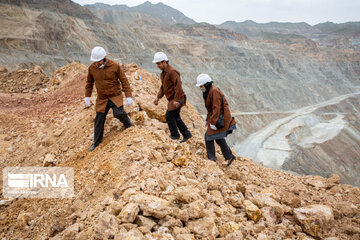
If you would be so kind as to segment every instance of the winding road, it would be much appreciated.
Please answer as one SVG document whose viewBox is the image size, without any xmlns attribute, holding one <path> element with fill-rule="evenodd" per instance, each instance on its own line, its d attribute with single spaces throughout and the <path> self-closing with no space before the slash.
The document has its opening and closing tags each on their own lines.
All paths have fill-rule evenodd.
<svg viewBox="0 0 360 240">
<path fill-rule="evenodd" d="M 235 145 L 235 149 L 238 155 L 251 158 L 256 162 L 263 162 L 264 166 L 280 169 L 286 158 L 290 155 L 291 151 L 288 141 L 286 137 L 297 124 L 302 121 L 315 121 L 310 118 L 314 117 L 311 113 L 320 108 L 338 103 L 348 98 L 360 95 L 360 91 L 352 93 L 338 96 L 323 102 L 298 109 L 290 112 L 290 116 L 273 121 L 266 127 L 261 130 L 250 135 L 243 141 Z M 341 125 L 341 116 L 338 116 L 334 124 Z"/>
</svg>

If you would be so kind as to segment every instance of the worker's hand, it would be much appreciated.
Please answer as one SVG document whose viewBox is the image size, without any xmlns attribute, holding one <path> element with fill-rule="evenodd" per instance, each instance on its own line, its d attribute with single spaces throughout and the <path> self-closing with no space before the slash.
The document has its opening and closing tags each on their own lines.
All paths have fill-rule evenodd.
<svg viewBox="0 0 360 240">
<path fill-rule="evenodd" d="M 173 102 L 173 103 L 176 108 L 179 108 L 180 107 L 180 103 L 176 101 Z"/>
<path fill-rule="evenodd" d="M 126 100 L 126 105 L 129 106 L 133 103 L 133 101 L 131 97 L 127 97 Z"/>
<path fill-rule="evenodd" d="M 213 130 L 217 130 L 217 127 L 214 125 L 210 124 L 210 128 Z"/>
<path fill-rule="evenodd" d="M 90 102 L 90 97 L 85 97 L 84 101 L 85 99 L 85 105 L 86 107 L 90 107 L 91 103 Z"/>
<path fill-rule="evenodd" d="M 160 98 L 156 98 L 153 103 L 155 104 L 153 105 L 158 105 L 159 99 Z"/>
</svg>

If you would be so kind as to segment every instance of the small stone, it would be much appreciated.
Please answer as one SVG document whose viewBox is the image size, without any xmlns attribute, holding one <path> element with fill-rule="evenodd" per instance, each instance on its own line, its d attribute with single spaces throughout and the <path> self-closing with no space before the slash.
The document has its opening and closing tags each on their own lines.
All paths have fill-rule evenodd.
<svg viewBox="0 0 360 240">
<path fill-rule="evenodd" d="M 62 233 L 62 239 L 66 240 L 70 240 L 75 239 L 75 238 L 78 234 L 83 228 L 83 225 L 79 223 L 76 223 L 66 228 Z"/>
<path fill-rule="evenodd" d="M 260 233 L 257 238 L 257 240 L 268 240 L 267 236 L 265 234 L 261 233 Z"/>
<path fill-rule="evenodd" d="M 147 228 L 150 232 L 152 229 L 156 224 L 157 223 L 150 218 L 139 215 L 138 215 L 135 222 L 138 226 Z"/>
<path fill-rule="evenodd" d="M 51 225 L 48 231 L 48 235 L 51 237 L 53 237 L 64 230 L 65 229 L 62 223 L 61 225 L 57 220 L 53 225 Z"/>
<path fill-rule="evenodd" d="M 64 129 L 59 129 L 54 132 L 54 136 L 57 137 L 61 136 L 61 135 L 64 131 Z"/>
<path fill-rule="evenodd" d="M 119 215 L 119 217 L 123 223 L 130 223 L 134 222 L 139 212 L 139 209 L 138 204 L 134 203 L 129 203 L 122 209 Z"/>
<path fill-rule="evenodd" d="M 208 217 L 204 218 L 202 218 L 197 220 L 191 221 L 188 222 L 187 227 L 188 227 L 190 231 L 201 236 L 205 238 L 214 238 L 218 236 L 219 234 L 219 232 L 216 226 L 214 218 Z"/>
<path fill-rule="evenodd" d="M 28 226 L 31 219 L 30 214 L 26 213 L 21 213 L 17 218 L 17 226 L 21 229 L 23 229 L 27 227 Z"/>
<path fill-rule="evenodd" d="M 250 201 L 248 200 L 244 200 L 244 204 L 246 211 L 246 213 L 249 218 L 255 222 L 259 221 L 262 216 L 260 209 Z"/>
<path fill-rule="evenodd" d="M 224 224 L 219 228 L 220 234 L 221 237 L 226 237 L 227 235 L 236 231 L 240 228 L 238 224 L 234 222 L 229 222 Z"/>
<path fill-rule="evenodd" d="M 120 213 L 124 206 L 122 206 L 124 205 L 116 201 L 114 201 L 110 206 L 110 213 L 116 216 Z"/>
<path fill-rule="evenodd" d="M 200 218 L 204 216 L 205 204 L 200 200 L 194 202 L 189 204 L 187 208 L 188 216 L 189 219 L 195 219 Z"/>
<path fill-rule="evenodd" d="M 88 240 L 89 239 L 89 235 L 84 231 L 80 232 L 75 238 L 75 240 Z"/>
<path fill-rule="evenodd" d="M 263 218 L 264 218 L 267 225 L 270 226 L 274 226 L 278 223 L 278 219 L 277 217 L 274 209 L 270 207 L 263 207 L 261 210 Z"/>
<path fill-rule="evenodd" d="M 238 208 L 242 207 L 243 205 L 244 197 L 242 193 L 240 191 L 240 193 L 233 195 L 229 198 L 229 200 L 232 206 Z"/>
<path fill-rule="evenodd" d="M 134 228 L 129 231 L 130 232 L 124 233 L 116 234 L 114 238 L 114 240 L 143 240 L 144 238 L 143 234 L 138 230 L 139 229 Z"/>
<path fill-rule="evenodd" d="M 178 236 L 177 234 L 175 239 L 178 240 L 195 240 L 195 238 L 193 234 L 179 234 Z"/>
<path fill-rule="evenodd" d="M 185 157 L 182 157 L 174 159 L 172 161 L 174 165 L 180 167 L 187 166 L 187 161 Z"/>
<path fill-rule="evenodd" d="M 340 184 L 340 177 L 336 174 L 331 174 L 331 175 L 327 180 L 327 184 L 328 186 L 326 187 L 330 188 L 336 185 Z"/>
<path fill-rule="evenodd" d="M 104 212 L 100 214 L 98 218 L 98 223 L 95 225 L 94 230 L 94 237 L 99 239 L 108 238 L 113 238 L 118 230 L 118 225 L 119 223 L 117 218 L 113 215 L 106 212 Z"/>
<path fill-rule="evenodd" d="M 43 161 L 43 166 L 45 167 L 57 165 L 55 164 L 56 162 L 56 160 L 53 154 L 48 153 L 48 155 L 47 153 Z"/>
<path fill-rule="evenodd" d="M 152 151 L 152 156 L 153 154 L 154 159 L 161 163 L 162 162 L 166 162 L 166 161 L 163 157 L 161 153 L 157 151 Z"/>
<path fill-rule="evenodd" d="M 172 211 L 170 207 L 170 202 L 166 200 L 159 198 L 155 196 L 140 193 L 130 197 L 130 201 L 139 204 L 140 209 L 143 211 L 143 216 L 151 216 L 156 218 L 161 219 L 168 215 L 171 215 Z"/>
<path fill-rule="evenodd" d="M 189 187 L 180 187 L 175 190 L 176 192 L 175 194 L 178 200 L 186 203 L 190 203 L 203 198 L 199 195 L 197 190 L 193 188 Z"/>
<path fill-rule="evenodd" d="M 174 208 L 173 211 L 173 216 L 178 219 L 179 219 L 184 222 L 188 222 L 189 218 L 189 214 L 188 209 L 185 209 L 181 210 L 178 208 Z M 195 217 L 195 214 L 194 215 Z"/>
</svg>

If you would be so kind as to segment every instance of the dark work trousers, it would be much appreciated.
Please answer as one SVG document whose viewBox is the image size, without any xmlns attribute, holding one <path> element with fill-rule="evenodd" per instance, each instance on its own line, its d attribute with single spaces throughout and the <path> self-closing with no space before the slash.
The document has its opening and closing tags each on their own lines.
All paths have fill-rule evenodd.
<svg viewBox="0 0 360 240">
<path fill-rule="evenodd" d="M 123 106 L 119 107 L 119 108 L 110 100 L 109 99 L 106 107 L 105 112 L 105 113 L 100 112 L 96 112 L 96 116 L 94 122 L 94 145 L 97 146 L 102 142 L 105 121 L 109 110 L 110 110 L 111 107 L 113 111 L 113 116 L 121 121 L 126 128 L 127 128 L 133 125 L 130 120 L 127 114 L 123 109 Z"/>
<path fill-rule="evenodd" d="M 230 160 L 231 159 L 233 155 L 231 150 L 229 146 L 227 144 L 225 139 L 223 138 L 221 139 L 215 139 L 216 143 L 220 146 L 222 154 L 226 160 Z M 207 155 L 208 159 L 215 161 L 216 161 L 217 158 L 216 157 L 215 147 L 214 140 L 210 140 L 212 141 L 205 141 L 206 145 Z"/>
<path fill-rule="evenodd" d="M 180 137 L 179 131 L 180 131 L 184 138 L 190 135 L 191 134 L 188 129 L 184 122 L 182 120 L 180 116 L 180 109 L 182 108 L 177 108 L 177 109 L 169 111 L 166 111 L 166 119 L 169 129 L 171 133 L 171 136 L 176 137 Z"/>
</svg>

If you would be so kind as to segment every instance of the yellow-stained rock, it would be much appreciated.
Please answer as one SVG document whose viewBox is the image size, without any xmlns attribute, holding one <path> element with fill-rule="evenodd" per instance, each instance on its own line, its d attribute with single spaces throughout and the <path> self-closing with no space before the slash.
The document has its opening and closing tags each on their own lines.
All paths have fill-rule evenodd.
<svg viewBox="0 0 360 240">
<path fill-rule="evenodd" d="M 185 157 L 182 157 L 174 159 L 172 161 L 174 165 L 180 167 L 187 166 L 187 159 Z"/>
<path fill-rule="evenodd" d="M 229 222 L 227 223 L 222 225 L 219 230 L 221 238 L 222 237 L 224 237 L 233 232 L 239 229 L 240 227 L 237 223 L 233 222 Z"/>
<path fill-rule="evenodd" d="M 250 201 L 245 199 L 244 204 L 246 211 L 246 213 L 249 218 L 255 222 L 259 221 L 261 219 L 262 215 L 260 209 Z"/>
</svg>

